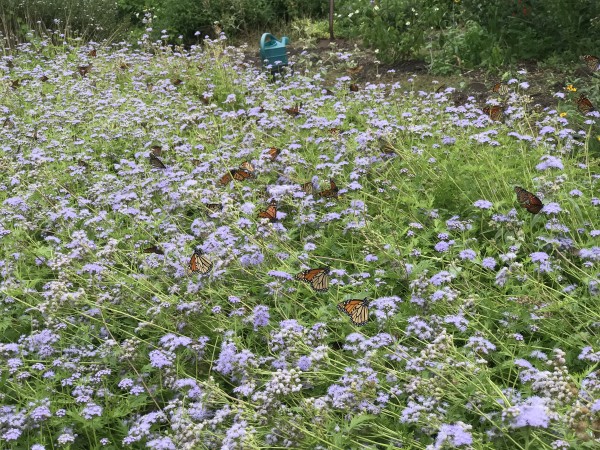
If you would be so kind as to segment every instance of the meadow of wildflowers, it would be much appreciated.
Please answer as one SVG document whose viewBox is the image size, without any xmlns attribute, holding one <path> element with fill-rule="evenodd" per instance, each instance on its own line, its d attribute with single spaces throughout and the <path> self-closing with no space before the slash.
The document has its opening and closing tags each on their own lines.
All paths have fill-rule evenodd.
<svg viewBox="0 0 600 450">
<path fill-rule="evenodd" d="M 561 102 L 561 110 L 530 108 L 525 72 L 508 83 L 501 120 L 492 121 L 473 97 L 462 104 L 453 101 L 453 89 L 414 90 L 411 79 L 360 84 L 351 92 L 352 77 L 330 78 L 326 65 L 274 80 L 245 60 L 242 51 L 221 39 L 185 50 L 159 46 L 53 44 L 36 39 L 1 59 L 0 136 L 0 449 L 244 449 L 269 448 L 352 449 L 526 449 L 595 448 L 600 442 L 600 243 L 598 155 L 590 152 L 589 141 L 599 113 L 580 114 L 572 102 Z M 358 328 L 335 306 L 349 299 L 368 299 L 368 321 Z M 328 290 L 322 293 L 294 278 L 304 270 L 329 267 Z M 514 187 L 519 185 L 544 203 L 536 215 L 518 203 Z M 203 273 L 185 273 L 195 248 L 208 262 Z M 229 180 L 222 177 L 248 160 L 253 176 Z M 275 217 L 258 218 L 271 204 L 276 208 Z M 338 53 L 339 65 L 352 56 Z M 334 185 L 335 195 L 319 195 Z"/>
</svg>

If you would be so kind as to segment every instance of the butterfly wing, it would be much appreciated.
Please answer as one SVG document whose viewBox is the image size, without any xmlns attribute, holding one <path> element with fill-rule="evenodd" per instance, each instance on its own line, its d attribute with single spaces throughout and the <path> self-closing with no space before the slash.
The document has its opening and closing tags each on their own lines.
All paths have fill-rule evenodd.
<svg viewBox="0 0 600 450">
<path fill-rule="evenodd" d="M 156 168 L 162 169 L 166 169 L 166 167 L 164 163 L 153 153 L 150 153 L 149 158 L 151 165 Z"/>
<path fill-rule="evenodd" d="M 586 114 L 592 111 L 594 111 L 594 107 L 590 100 L 582 94 L 578 99 L 577 102 L 577 106 L 579 110 L 582 114 Z"/>
<path fill-rule="evenodd" d="M 527 211 L 533 214 L 539 213 L 544 206 L 541 200 L 536 196 L 530 192 L 520 187 L 516 186 L 514 189 L 517 196 L 517 199 L 521 206 L 527 209 Z"/>
<path fill-rule="evenodd" d="M 231 174 L 234 180 L 239 181 L 244 181 L 248 179 L 254 178 L 254 174 L 251 172 L 245 169 L 235 169 L 231 171 Z"/>
<path fill-rule="evenodd" d="M 240 164 L 240 168 L 245 170 L 253 174 L 255 171 L 255 170 L 252 164 L 248 161 L 244 161 L 244 162 Z"/>
<path fill-rule="evenodd" d="M 318 268 L 316 269 L 309 269 L 297 274 L 295 278 L 302 281 L 309 283 L 314 290 L 318 292 L 324 292 L 328 290 L 328 281 L 329 268 Z"/>
<path fill-rule="evenodd" d="M 345 314 L 349 316 L 353 324 L 359 326 L 365 325 L 367 323 L 369 310 L 368 311 L 369 301 L 366 299 L 362 300 L 356 299 L 351 299 L 338 303 L 338 309 Z"/>
<path fill-rule="evenodd" d="M 327 198 L 337 198 L 339 189 L 333 180 L 334 179 L 330 179 L 330 189 L 322 191 L 318 194 L 322 197 Z"/>
<path fill-rule="evenodd" d="M 503 110 L 501 106 L 495 105 L 493 106 L 487 106 L 483 108 L 483 112 L 489 116 L 491 120 L 495 121 L 499 121 L 502 119 L 503 115 Z"/>
<path fill-rule="evenodd" d="M 233 176 L 232 173 L 236 171 L 236 169 L 232 169 L 226 173 L 220 178 L 219 182 L 221 185 L 225 185 L 232 181 L 233 180 Z"/>
<path fill-rule="evenodd" d="M 187 274 L 195 273 L 206 274 L 212 269 L 213 265 L 211 261 L 206 257 L 200 249 L 196 249 L 192 255 L 186 271 Z"/>
<path fill-rule="evenodd" d="M 269 219 L 270 222 L 276 222 L 277 220 L 276 215 L 277 217 L 277 210 L 276 203 L 272 202 L 269 206 L 265 211 L 261 211 L 257 214 L 259 218 L 264 218 Z"/>
<path fill-rule="evenodd" d="M 581 58 L 585 64 L 586 64 L 590 71 L 595 72 L 600 70 L 600 58 L 597 57 L 593 55 L 585 55 L 581 56 Z"/>
<path fill-rule="evenodd" d="M 160 255 L 164 255 L 164 253 L 162 249 L 155 245 L 153 245 L 149 247 L 144 249 L 143 252 L 146 253 L 152 253 Z"/>
<path fill-rule="evenodd" d="M 308 182 L 301 185 L 302 190 L 308 195 L 312 195 L 314 192 L 314 186 L 312 182 L 313 181 L 309 182 Z"/>
<path fill-rule="evenodd" d="M 358 85 L 353 83 L 349 85 L 349 88 L 351 92 L 357 92 L 359 91 L 359 87 Z"/>
<path fill-rule="evenodd" d="M 281 150 L 275 147 L 271 147 L 268 151 L 268 154 L 271 159 L 271 160 L 275 160 L 279 155 L 281 152 Z"/>
</svg>

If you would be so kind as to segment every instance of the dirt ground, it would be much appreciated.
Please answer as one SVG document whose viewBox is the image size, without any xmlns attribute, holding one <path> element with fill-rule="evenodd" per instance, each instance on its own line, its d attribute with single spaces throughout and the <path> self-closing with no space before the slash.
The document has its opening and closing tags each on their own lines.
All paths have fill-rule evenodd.
<svg viewBox="0 0 600 450">
<path fill-rule="evenodd" d="M 352 75 L 352 79 L 359 87 L 368 82 L 405 82 L 409 77 L 414 79 L 414 89 L 433 90 L 442 85 L 455 87 L 454 99 L 457 104 L 465 102 L 468 96 L 475 96 L 478 101 L 484 101 L 489 96 L 491 87 L 498 82 L 508 80 L 490 76 L 485 70 L 469 70 L 457 75 L 446 76 L 429 74 L 426 62 L 421 60 L 407 60 L 389 64 L 376 63 L 376 55 L 373 51 L 361 50 L 359 44 L 343 39 L 320 39 L 315 43 L 291 43 L 288 47 L 289 60 L 295 63 L 296 71 L 301 71 L 308 60 L 316 64 L 320 59 L 323 64 L 333 67 L 323 85 L 333 84 L 335 78 L 347 75 L 346 66 L 333 55 L 337 52 L 352 53 L 352 64 L 364 67 L 359 73 Z M 562 72 L 554 68 L 542 67 L 535 61 L 523 61 L 510 69 L 511 79 L 519 70 L 526 69 L 528 75 L 519 75 L 519 79 L 525 79 L 529 84 L 528 93 L 536 104 L 543 108 L 556 106 L 557 101 L 553 94 L 564 90 L 565 86 L 577 78 L 583 78 L 591 76 L 582 68 L 570 73 Z M 246 52 L 246 60 L 260 67 L 260 61 L 257 45 L 256 52 Z"/>
</svg>

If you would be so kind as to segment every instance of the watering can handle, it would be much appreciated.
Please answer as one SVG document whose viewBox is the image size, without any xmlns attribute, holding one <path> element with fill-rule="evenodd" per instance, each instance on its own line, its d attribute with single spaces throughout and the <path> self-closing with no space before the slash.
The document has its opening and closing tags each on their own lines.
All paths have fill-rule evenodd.
<svg viewBox="0 0 600 450">
<path fill-rule="evenodd" d="M 260 44 L 260 48 L 265 48 L 266 41 L 268 37 L 269 37 L 271 41 L 277 41 L 277 39 L 272 34 L 268 33 L 264 33 L 261 38 Z"/>
</svg>

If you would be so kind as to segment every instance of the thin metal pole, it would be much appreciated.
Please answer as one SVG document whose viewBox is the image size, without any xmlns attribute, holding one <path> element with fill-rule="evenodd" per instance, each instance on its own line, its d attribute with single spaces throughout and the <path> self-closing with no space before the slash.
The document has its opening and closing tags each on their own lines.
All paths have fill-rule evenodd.
<svg viewBox="0 0 600 450">
<path fill-rule="evenodd" d="M 329 0 L 329 7 L 330 5 L 329 12 L 329 28 L 330 40 L 334 40 L 333 22 L 334 8 L 334 0 Z"/>
</svg>

